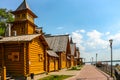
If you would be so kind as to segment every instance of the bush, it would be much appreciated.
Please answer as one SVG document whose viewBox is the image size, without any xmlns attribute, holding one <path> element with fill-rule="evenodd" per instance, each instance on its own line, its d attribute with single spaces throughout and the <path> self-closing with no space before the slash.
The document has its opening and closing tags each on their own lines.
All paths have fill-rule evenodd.
<svg viewBox="0 0 120 80">
<path fill-rule="evenodd" d="M 78 67 L 74 66 L 70 69 L 73 70 L 77 70 L 77 68 Z"/>
</svg>

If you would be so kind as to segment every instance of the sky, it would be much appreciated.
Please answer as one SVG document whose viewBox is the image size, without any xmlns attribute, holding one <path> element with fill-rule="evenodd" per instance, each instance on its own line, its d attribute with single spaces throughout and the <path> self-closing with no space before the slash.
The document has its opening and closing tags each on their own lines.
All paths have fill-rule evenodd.
<svg viewBox="0 0 120 80">
<path fill-rule="evenodd" d="M 93 60 L 95 60 L 96 54 L 97 52 L 98 56 L 98 60 L 110 60 L 110 48 L 109 39 L 113 39 L 113 59 L 115 60 L 120 59 L 120 4 L 120 0 L 26 0 L 30 8 L 30 9 L 39 17 L 35 19 L 35 24 L 39 26 L 39 27 L 43 27 L 43 31 L 48 34 L 56 35 L 60 34 L 69 34 L 73 39 L 73 40 L 79 48 L 81 53 L 80 55 L 83 59 L 84 57 L 86 61 L 90 61 L 93 56 Z M 5 8 L 13 10 L 13 11 L 17 9 L 17 7 L 21 4 L 23 0 L 1 0 L 0 3 L 0 8 Z"/>
</svg>

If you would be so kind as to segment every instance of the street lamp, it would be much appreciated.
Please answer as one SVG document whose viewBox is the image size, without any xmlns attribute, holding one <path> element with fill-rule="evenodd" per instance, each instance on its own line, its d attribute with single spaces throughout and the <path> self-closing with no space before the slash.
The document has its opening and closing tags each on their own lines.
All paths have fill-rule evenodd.
<svg viewBox="0 0 120 80">
<path fill-rule="evenodd" d="M 113 73 L 112 62 L 112 44 L 113 40 L 111 39 L 108 41 L 110 42 L 111 54 L 111 78 Z"/>
<path fill-rule="evenodd" d="M 92 58 L 92 66 L 93 64 L 93 56 Z"/>
<path fill-rule="evenodd" d="M 97 56 L 98 54 L 96 52 L 96 68 L 97 66 Z"/>
</svg>

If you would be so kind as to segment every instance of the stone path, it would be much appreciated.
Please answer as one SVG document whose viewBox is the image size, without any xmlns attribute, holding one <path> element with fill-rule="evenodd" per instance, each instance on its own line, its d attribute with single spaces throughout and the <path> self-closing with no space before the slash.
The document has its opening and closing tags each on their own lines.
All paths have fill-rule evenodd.
<svg viewBox="0 0 120 80">
<path fill-rule="evenodd" d="M 65 79 L 68 80 L 113 80 L 110 76 L 103 72 L 99 70 L 95 67 L 91 65 L 86 65 L 81 69 L 83 70 L 79 70 L 81 71 L 75 76 L 71 78 Z"/>
</svg>

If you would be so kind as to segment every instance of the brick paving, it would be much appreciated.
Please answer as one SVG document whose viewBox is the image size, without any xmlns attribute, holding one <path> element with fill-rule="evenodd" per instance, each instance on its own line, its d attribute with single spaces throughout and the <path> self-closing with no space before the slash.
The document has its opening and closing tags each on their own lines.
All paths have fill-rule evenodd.
<svg viewBox="0 0 120 80">
<path fill-rule="evenodd" d="M 70 71 L 66 69 L 63 69 L 59 71 L 55 72 L 50 72 L 47 76 L 46 74 L 36 75 L 34 78 L 34 80 L 39 80 L 41 78 L 52 75 L 72 75 L 74 76 L 66 79 L 64 80 L 113 80 L 110 76 L 103 72 L 99 70 L 94 66 L 90 65 L 85 65 L 80 71 L 72 70 Z M 31 80 L 29 77 L 27 80 Z"/>
<path fill-rule="evenodd" d="M 81 69 L 83 70 L 80 70 L 78 74 L 76 76 L 66 79 L 67 80 L 113 80 L 110 76 L 103 72 L 99 70 L 95 67 L 91 65 L 86 65 Z"/>
</svg>

